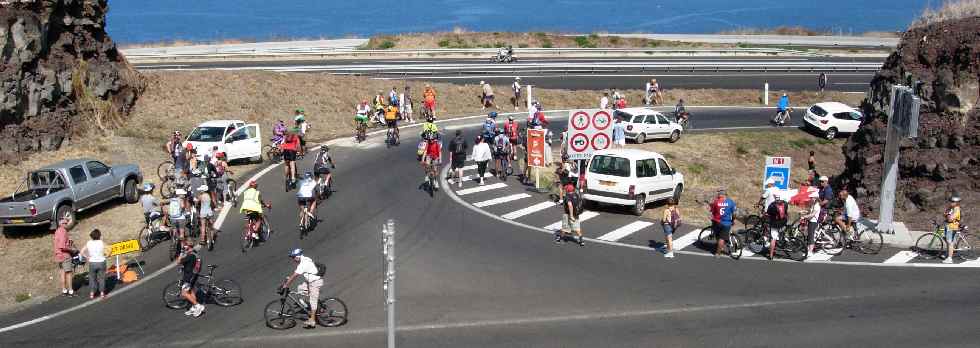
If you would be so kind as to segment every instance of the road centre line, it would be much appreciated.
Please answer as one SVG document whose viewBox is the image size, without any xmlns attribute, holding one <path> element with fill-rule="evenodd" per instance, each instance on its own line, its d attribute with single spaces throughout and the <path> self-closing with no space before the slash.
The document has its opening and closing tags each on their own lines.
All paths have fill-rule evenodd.
<svg viewBox="0 0 980 348">
<path fill-rule="evenodd" d="M 556 206 L 555 202 L 546 201 L 515 211 L 505 214 L 501 217 L 511 220 L 532 214 L 539 211 Z"/>
<path fill-rule="evenodd" d="M 915 251 L 904 250 L 900 251 L 883 262 L 887 264 L 901 264 L 906 263 L 917 257 L 918 255 Z"/>
<path fill-rule="evenodd" d="M 579 215 L 579 222 L 581 223 L 591 219 L 600 215 L 599 213 L 591 211 L 586 211 Z M 553 231 L 559 231 L 562 226 L 562 221 L 558 221 L 542 228 L 546 230 Z"/>
<path fill-rule="evenodd" d="M 480 208 L 496 205 L 531 197 L 531 195 L 524 193 L 509 195 L 475 203 L 473 205 Z"/>
<path fill-rule="evenodd" d="M 645 228 L 653 225 L 653 222 L 644 221 L 635 221 L 631 223 L 616 229 L 601 236 L 596 239 L 608 241 L 617 241 L 636 232 Z"/>
<path fill-rule="evenodd" d="M 473 188 L 464 189 L 456 191 L 456 194 L 461 196 L 476 193 L 483 192 L 496 189 L 507 187 L 506 183 L 494 183 L 494 184 L 472 187 Z"/>
</svg>

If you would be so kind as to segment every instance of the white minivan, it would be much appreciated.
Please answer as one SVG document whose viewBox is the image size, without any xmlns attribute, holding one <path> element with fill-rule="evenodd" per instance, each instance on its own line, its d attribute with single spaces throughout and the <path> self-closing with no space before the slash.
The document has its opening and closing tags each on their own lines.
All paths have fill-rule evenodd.
<svg viewBox="0 0 980 348">
<path fill-rule="evenodd" d="M 199 125 L 191 131 L 185 141 L 191 144 L 197 151 L 198 158 L 202 158 L 206 155 L 213 158 L 216 146 L 218 152 L 225 152 L 228 161 L 244 159 L 254 162 L 262 162 L 262 145 L 259 124 L 247 124 L 243 121 L 237 120 L 215 120 L 205 122 Z"/>
<path fill-rule="evenodd" d="M 586 178 L 583 198 L 585 202 L 593 202 L 631 206 L 634 215 L 642 215 L 647 203 L 673 198 L 679 201 L 684 187 L 684 176 L 668 164 L 667 160 L 659 153 L 635 149 L 613 149 L 599 151 L 593 154 L 590 160 Z"/>
</svg>

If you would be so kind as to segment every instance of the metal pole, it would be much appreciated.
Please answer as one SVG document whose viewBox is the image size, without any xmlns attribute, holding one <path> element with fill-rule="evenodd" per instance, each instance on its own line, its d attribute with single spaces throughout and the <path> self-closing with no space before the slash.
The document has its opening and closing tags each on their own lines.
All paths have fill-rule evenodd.
<svg viewBox="0 0 980 348">
<path fill-rule="evenodd" d="M 764 105 L 768 106 L 769 104 L 769 85 L 767 81 L 764 85 L 764 90 L 763 95 Z"/>
<path fill-rule="evenodd" d="M 387 317 L 387 344 L 388 348 L 395 348 L 395 288 L 394 284 L 395 274 L 395 252 L 394 243 L 395 224 L 393 220 L 389 219 L 382 229 L 383 241 L 383 252 L 385 264 L 384 287 L 386 299 L 385 298 Z"/>
</svg>

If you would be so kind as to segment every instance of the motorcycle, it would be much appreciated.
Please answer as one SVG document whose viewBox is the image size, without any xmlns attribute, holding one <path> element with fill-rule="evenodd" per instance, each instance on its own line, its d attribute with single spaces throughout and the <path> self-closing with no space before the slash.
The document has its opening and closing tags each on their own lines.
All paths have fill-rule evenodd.
<svg viewBox="0 0 980 348">
<path fill-rule="evenodd" d="M 513 63 L 517 62 L 517 58 L 510 54 L 498 54 L 496 55 L 491 57 L 489 61 L 491 62 L 489 63 Z"/>
</svg>

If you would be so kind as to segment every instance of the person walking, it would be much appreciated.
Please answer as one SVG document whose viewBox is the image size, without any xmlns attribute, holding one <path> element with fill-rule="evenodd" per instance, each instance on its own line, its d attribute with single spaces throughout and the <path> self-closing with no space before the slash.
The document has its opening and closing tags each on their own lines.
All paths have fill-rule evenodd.
<svg viewBox="0 0 980 348">
<path fill-rule="evenodd" d="M 816 166 L 815 151 L 809 151 L 809 156 L 807 161 L 808 165 L 808 170 L 812 171 L 816 171 Z"/>
<path fill-rule="evenodd" d="M 576 192 L 574 185 L 568 184 L 564 186 L 563 209 L 562 225 L 561 229 L 556 235 L 555 242 L 559 244 L 564 242 L 566 236 L 573 232 L 576 236 L 578 245 L 584 248 L 585 244 L 579 218 L 580 210 L 579 198 Z"/>
<path fill-rule="evenodd" d="M 54 259 L 58 268 L 58 277 L 62 288 L 61 292 L 63 296 L 74 297 L 73 274 L 74 267 L 72 263 L 72 257 L 77 251 L 68 233 L 68 225 L 70 221 L 66 217 L 61 217 L 58 221 L 58 226 L 55 231 L 53 241 Z"/>
<path fill-rule="evenodd" d="M 513 104 L 515 111 L 519 110 L 519 106 L 521 103 L 522 95 L 522 91 L 523 87 L 520 83 L 521 77 L 515 77 L 515 80 L 512 85 L 512 89 L 514 94 L 512 105 Z"/>
<path fill-rule="evenodd" d="M 672 198 L 668 198 L 666 209 L 664 209 L 661 221 L 665 238 L 665 258 L 674 258 L 672 235 L 680 225 L 681 221 L 681 217 L 679 209 L 677 207 L 677 202 Z"/>
<path fill-rule="evenodd" d="M 613 126 L 612 137 L 613 144 L 618 148 L 625 148 L 625 128 L 622 122 L 622 118 L 617 115 L 615 122 Z"/>
<path fill-rule="evenodd" d="M 717 241 L 717 245 L 715 257 L 720 257 L 725 249 L 725 245 L 730 235 L 734 214 L 736 210 L 736 203 L 727 196 L 727 192 L 723 189 L 718 191 L 716 199 L 708 206 L 712 216 L 712 229 Z"/>
<path fill-rule="evenodd" d="M 775 254 L 776 244 L 780 237 L 784 232 L 787 224 L 788 208 L 787 202 L 782 199 L 782 195 L 779 193 L 774 193 L 774 201 L 770 204 L 768 206 L 766 210 L 770 231 L 770 241 L 768 259 L 772 260 Z"/>
<path fill-rule="evenodd" d="M 474 145 L 471 156 L 473 160 L 477 163 L 479 181 L 479 185 L 484 185 L 484 178 L 487 168 L 488 162 L 492 159 L 493 155 L 487 139 L 483 139 L 482 136 L 478 136 Z"/>
<path fill-rule="evenodd" d="M 80 252 L 87 260 L 89 269 L 88 276 L 90 292 L 90 299 L 95 299 L 97 293 L 99 298 L 104 298 L 106 292 L 105 288 L 106 266 L 106 258 L 109 252 L 101 238 L 101 231 L 95 228 L 90 234 L 91 240 L 87 242 Z"/>
<path fill-rule="evenodd" d="M 455 137 L 449 142 L 449 154 L 452 173 L 456 178 L 458 183 L 458 187 L 462 188 L 462 174 L 466 156 L 466 152 L 468 145 L 465 139 L 462 135 L 462 131 L 458 129 L 455 132 Z"/>
</svg>

